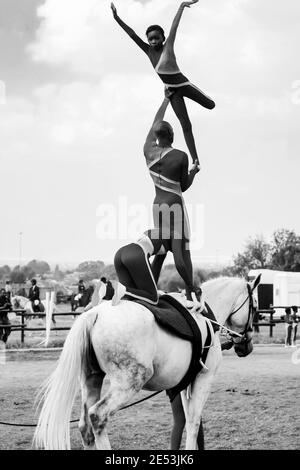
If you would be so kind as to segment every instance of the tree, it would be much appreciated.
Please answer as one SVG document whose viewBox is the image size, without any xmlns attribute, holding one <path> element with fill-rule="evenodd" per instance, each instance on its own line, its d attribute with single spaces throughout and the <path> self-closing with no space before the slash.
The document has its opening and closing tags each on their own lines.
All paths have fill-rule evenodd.
<svg viewBox="0 0 300 470">
<path fill-rule="evenodd" d="M 26 266 L 23 269 L 19 266 L 15 266 L 12 271 L 10 275 L 10 279 L 12 283 L 17 283 L 21 284 L 25 282 L 29 279 L 32 279 L 36 274 L 30 267 Z"/>
<path fill-rule="evenodd" d="M 100 276 L 105 268 L 105 266 L 104 262 L 97 260 L 99 261 L 86 261 L 82 263 L 77 267 L 77 271 L 79 272 L 81 277 L 85 280 L 89 281 L 91 280 L 100 278 Z"/>
<path fill-rule="evenodd" d="M 259 235 L 254 238 L 249 238 L 246 244 L 245 249 L 243 253 L 238 253 L 233 259 L 234 266 L 231 269 L 234 275 L 246 276 L 251 269 L 265 269 L 270 267 L 270 244 L 265 241 L 262 235 Z"/>
<path fill-rule="evenodd" d="M 159 289 L 160 289 L 166 292 L 178 292 L 178 289 L 184 289 L 185 287 L 184 281 L 182 279 L 178 273 L 174 265 L 167 265 L 164 269 L 163 267 L 159 280 L 158 285 Z"/>
<path fill-rule="evenodd" d="M 273 237 L 271 244 L 271 258 L 272 268 L 274 269 L 286 271 L 295 271 L 300 272 L 300 237 L 296 235 L 295 231 L 284 229 L 280 229 L 274 232 Z"/>
<path fill-rule="evenodd" d="M 10 278 L 11 270 L 9 266 L 7 265 L 0 267 L 0 280 L 8 280 L 6 279 Z"/>
<path fill-rule="evenodd" d="M 117 276 L 114 265 L 107 265 L 102 271 L 100 275 L 101 277 L 103 276 L 107 278 L 109 280 L 116 280 L 117 278 Z"/>
<path fill-rule="evenodd" d="M 16 266 L 12 271 L 10 277 L 10 279 L 12 283 L 21 284 L 25 282 L 26 280 L 26 276 L 23 270 L 21 270 L 19 266 Z"/>
<path fill-rule="evenodd" d="M 59 266 L 60 265 L 56 265 L 53 275 L 54 280 L 59 282 L 60 281 L 64 279 L 64 275 L 62 271 L 60 271 Z"/>
<path fill-rule="evenodd" d="M 214 277 L 212 272 L 205 269 L 200 268 L 196 268 L 195 270 L 194 268 L 194 284 L 197 285 L 201 284 L 206 281 L 211 277 Z"/>
<path fill-rule="evenodd" d="M 32 260 L 27 265 L 28 268 L 35 272 L 36 275 L 41 275 L 41 276 L 49 272 L 50 272 L 50 267 L 48 263 L 44 261 Z"/>
</svg>

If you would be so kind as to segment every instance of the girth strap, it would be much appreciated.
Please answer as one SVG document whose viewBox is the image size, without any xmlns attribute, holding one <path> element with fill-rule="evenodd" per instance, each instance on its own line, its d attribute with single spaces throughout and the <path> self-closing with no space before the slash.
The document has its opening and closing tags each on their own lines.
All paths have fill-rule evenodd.
<svg viewBox="0 0 300 470">
<path fill-rule="evenodd" d="M 184 307 L 181 309 L 181 313 L 184 317 L 187 322 L 193 333 L 192 350 L 192 358 L 188 370 L 183 378 L 176 386 L 166 392 L 168 393 L 171 403 L 179 393 L 186 388 L 195 378 L 198 373 L 202 368 L 200 362 L 202 351 L 202 337 L 201 332 L 196 322 L 190 313 Z M 178 301 L 171 296 L 167 296 L 168 302 L 176 308 L 178 309 Z M 164 298 L 165 296 L 160 297 Z"/>
</svg>

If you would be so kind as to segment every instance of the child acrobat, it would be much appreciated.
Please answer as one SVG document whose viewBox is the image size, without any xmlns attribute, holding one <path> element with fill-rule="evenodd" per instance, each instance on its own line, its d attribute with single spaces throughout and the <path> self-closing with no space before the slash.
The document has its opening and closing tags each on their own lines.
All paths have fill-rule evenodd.
<svg viewBox="0 0 300 470">
<path fill-rule="evenodd" d="M 190 0 L 181 4 L 175 16 L 167 40 L 165 37 L 163 28 L 158 25 L 152 25 L 147 28 L 146 33 L 148 44 L 141 39 L 128 25 L 124 23 L 118 15 L 115 5 L 111 2 L 111 8 L 115 19 L 124 30 L 132 39 L 148 56 L 156 72 L 163 82 L 170 93 L 170 102 L 175 113 L 180 122 L 184 134 L 185 140 L 194 164 L 199 165 L 199 161 L 191 124 L 184 99 L 186 97 L 198 103 L 208 109 L 213 109 L 215 105 L 214 101 L 205 94 L 188 80 L 181 72 L 177 64 L 176 57 L 174 51 L 174 44 L 178 27 L 185 8 L 190 8 L 191 5 L 198 2 L 198 0 Z"/>
</svg>

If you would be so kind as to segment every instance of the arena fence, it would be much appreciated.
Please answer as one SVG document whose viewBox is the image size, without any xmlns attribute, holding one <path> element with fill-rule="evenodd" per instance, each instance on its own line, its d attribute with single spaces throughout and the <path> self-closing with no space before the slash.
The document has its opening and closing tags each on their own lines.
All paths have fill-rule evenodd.
<svg viewBox="0 0 300 470">
<path fill-rule="evenodd" d="M 33 313 L 28 314 L 25 310 L 19 309 L 14 310 L 2 310 L 1 313 L 14 313 L 21 318 L 21 322 L 19 325 L 15 325 L 1 324 L 0 322 L 0 327 L 7 328 L 11 328 L 11 331 L 20 331 L 21 335 L 21 343 L 24 344 L 25 340 L 25 331 L 46 331 L 46 327 L 28 327 L 25 321 L 28 318 L 42 318 L 46 317 L 46 313 L 39 313 L 31 314 Z M 78 316 L 83 312 L 74 312 L 69 312 L 53 313 L 51 317 L 66 316 Z M 59 327 L 55 326 L 51 327 L 51 331 L 67 331 L 71 329 L 71 326 L 65 327 Z"/>
<path fill-rule="evenodd" d="M 20 331 L 21 337 L 21 343 L 24 344 L 25 340 L 25 331 L 46 331 L 46 327 L 28 327 L 25 320 L 29 317 L 32 318 L 37 317 L 41 318 L 47 315 L 44 313 L 29 314 L 24 310 L 20 309 L 10 310 L 2 310 L 0 313 L 14 313 L 21 318 L 21 322 L 19 325 L 15 325 L 1 324 L 1 318 L 0 321 L 0 327 L 7 328 L 11 328 L 11 331 Z M 275 309 L 284 309 L 290 306 L 270 306 L 273 307 L 269 309 L 259 310 L 256 311 L 257 319 L 259 315 L 267 315 L 270 317 L 266 320 L 253 321 L 254 331 L 258 332 L 260 327 L 269 327 L 269 337 L 273 337 L 273 330 L 276 324 L 285 322 L 281 319 L 275 318 L 274 319 Z M 69 312 L 53 313 L 52 317 L 67 316 L 78 316 L 83 312 L 78 312 Z M 50 331 L 67 331 L 71 329 L 71 326 L 67 326 L 63 327 L 53 326 Z M 297 319 L 300 319 L 299 315 Z M 300 309 L 300 307 L 296 308 Z"/>
</svg>

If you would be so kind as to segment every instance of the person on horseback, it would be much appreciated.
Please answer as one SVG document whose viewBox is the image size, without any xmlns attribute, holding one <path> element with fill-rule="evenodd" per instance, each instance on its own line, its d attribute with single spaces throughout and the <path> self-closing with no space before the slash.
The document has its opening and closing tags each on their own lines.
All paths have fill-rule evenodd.
<svg viewBox="0 0 300 470">
<path fill-rule="evenodd" d="M 5 292 L 6 292 L 9 299 L 10 299 L 12 295 L 12 290 L 11 283 L 8 279 L 5 284 Z"/>
<path fill-rule="evenodd" d="M 0 310 L 10 310 L 12 306 L 11 305 L 9 294 L 7 293 L 5 289 L 2 288 L 0 291 Z"/>
<path fill-rule="evenodd" d="M 211 110 L 215 107 L 214 101 L 205 94 L 188 80 L 181 72 L 177 64 L 174 48 L 174 44 L 178 27 L 185 8 L 190 8 L 191 5 L 198 2 L 198 0 L 182 2 L 173 21 L 169 35 L 167 39 L 161 26 L 157 25 L 152 25 L 148 27 L 146 33 L 148 44 L 141 39 L 118 15 L 115 5 L 111 2 L 111 7 L 114 19 L 131 38 L 146 54 L 149 58 L 157 74 L 164 84 L 166 89 L 170 91 L 172 95 L 170 99 L 172 107 L 181 125 L 186 143 L 194 164 L 195 163 L 199 164 L 198 156 L 190 120 L 188 114 L 184 99 L 186 97 Z"/>
<path fill-rule="evenodd" d="M 110 280 L 109 280 L 105 277 L 101 277 L 101 282 L 105 284 L 106 285 L 105 292 L 104 300 L 107 300 L 112 299 L 112 298 L 114 294 L 114 289 Z"/>
<path fill-rule="evenodd" d="M 32 308 L 33 312 L 40 312 L 40 302 L 41 304 L 40 297 L 40 290 L 38 286 L 37 287 L 37 283 L 36 279 L 32 279 L 31 282 L 32 286 L 30 287 L 29 294 L 29 300 L 30 300 L 32 304 Z"/>
<path fill-rule="evenodd" d="M 195 286 L 193 280 L 193 270 L 189 247 L 189 221 L 182 194 L 192 185 L 195 176 L 199 171 L 198 165 L 194 165 L 189 173 L 188 168 L 189 163 L 187 154 L 172 147 L 174 133 L 170 124 L 163 120 L 169 102 L 168 91 L 164 100 L 156 114 L 144 146 L 144 153 L 149 170 L 155 186 L 156 194 L 153 206 L 154 229 L 146 231 L 141 239 L 123 247 L 116 253 L 114 261 L 116 271 L 120 282 L 112 282 L 115 292 L 111 304 L 116 305 L 125 294 L 130 297 L 142 299 L 153 304 L 158 304 L 157 281 L 162 264 L 160 261 L 154 263 L 154 274 L 149 263 L 149 257 L 155 255 L 164 257 L 169 250 L 173 253 L 176 268 L 186 285 L 187 306 L 197 310 L 202 310 L 204 306 L 201 302 L 201 289 Z"/>
<path fill-rule="evenodd" d="M 162 239 L 159 233 L 160 229 L 152 229 L 145 232 L 141 238 L 135 242 L 122 247 L 117 252 L 114 259 L 115 268 L 119 281 L 112 281 L 114 291 L 114 295 L 112 299 L 112 306 L 117 305 L 124 296 L 135 299 L 143 300 L 149 303 L 156 305 L 159 300 L 159 292 L 149 262 L 149 258 L 154 255 L 163 254 L 172 251 L 176 268 L 186 284 L 191 294 L 191 299 L 187 299 L 186 306 L 194 311 L 201 311 L 206 307 L 202 304 L 201 293 L 201 289 L 194 285 L 184 258 L 182 240 L 174 238 L 170 239 Z"/>
<path fill-rule="evenodd" d="M 103 300 L 111 300 L 113 297 L 115 292 L 111 281 L 106 278 L 107 277 L 102 276 L 100 280 L 97 283 L 95 287 L 92 294 L 88 304 L 85 306 L 84 310 L 85 312 L 98 305 Z"/>
<path fill-rule="evenodd" d="M 84 282 L 81 278 L 78 283 L 78 294 L 82 294 L 84 293 L 86 289 L 84 283 Z"/>
</svg>

